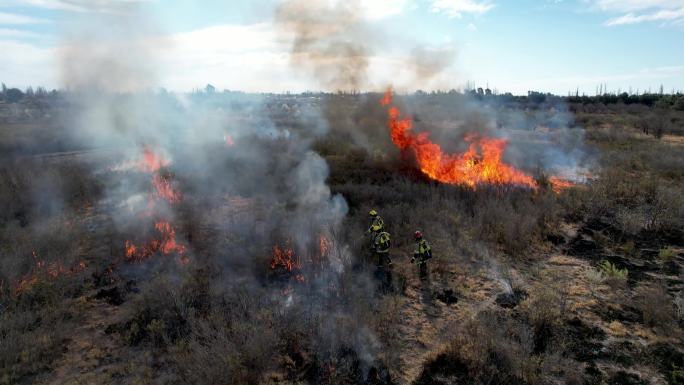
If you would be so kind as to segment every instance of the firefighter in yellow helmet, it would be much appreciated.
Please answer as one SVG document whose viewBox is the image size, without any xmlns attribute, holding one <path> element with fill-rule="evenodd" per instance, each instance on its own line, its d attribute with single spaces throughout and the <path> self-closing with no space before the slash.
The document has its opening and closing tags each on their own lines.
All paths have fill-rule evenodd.
<svg viewBox="0 0 684 385">
<path fill-rule="evenodd" d="M 376 210 L 372 209 L 371 209 L 369 213 L 370 219 L 370 225 L 367 231 L 369 233 L 373 234 L 377 234 L 384 230 L 384 222 Z"/>
<path fill-rule="evenodd" d="M 420 276 L 423 277 L 427 276 L 427 270 L 428 272 L 426 261 L 432 258 L 432 252 L 431 247 L 427 241 L 423 237 L 423 233 L 417 230 L 414 234 L 415 243 L 415 247 L 411 263 L 417 262 L 419 266 L 420 270 Z"/>
<path fill-rule="evenodd" d="M 373 244 L 374 251 L 378 258 L 378 267 L 384 267 L 386 262 L 388 267 L 392 265 L 392 261 L 389 255 L 390 246 L 391 246 L 390 234 L 384 231 L 381 231 L 374 237 Z"/>
<path fill-rule="evenodd" d="M 370 222 L 369 228 L 367 229 L 367 233 L 369 237 L 369 243 L 371 251 L 374 252 L 375 250 L 375 239 L 380 232 L 384 231 L 384 221 L 379 215 L 377 211 L 372 208 L 369 212 Z"/>
</svg>

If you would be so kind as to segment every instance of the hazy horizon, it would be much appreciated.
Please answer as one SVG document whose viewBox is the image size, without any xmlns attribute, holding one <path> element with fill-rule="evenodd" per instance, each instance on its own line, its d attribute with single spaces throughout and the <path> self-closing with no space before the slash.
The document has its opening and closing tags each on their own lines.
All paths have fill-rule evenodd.
<svg viewBox="0 0 684 385">
<path fill-rule="evenodd" d="M 334 44 L 354 44 L 354 55 L 361 55 L 363 77 L 357 85 L 349 84 L 343 90 L 381 91 L 391 84 L 399 92 L 463 89 L 467 84 L 522 96 L 531 90 L 559 95 L 578 94 L 594 95 L 601 86 L 610 92 L 657 92 L 662 84 L 666 92 L 684 90 L 684 54 L 679 37 L 684 30 L 684 0 L 547 0 L 506 3 L 494 0 L 363 0 L 347 2 L 328 0 L 319 2 L 304 2 L 306 22 L 316 23 L 306 38 L 335 39 Z M 260 0 L 248 3 L 209 1 L 199 6 L 192 1 L 130 0 L 111 0 L 92 2 L 81 0 L 0 0 L 0 51 L 6 53 L 0 64 L 0 75 L 8 87 L 42 86 L 51 89 L 72 87 L 73 75 L 84 67 L 101 66 L 105 74 L 113 53 L 135 57 L 146 74 L 141 89 L 163 88 L 183 93 L 210 83 L 220 90 L 238 90 L 249 93 L 337 91 L 291 57 L 297 38 L 290 21 L 282 19 L 282 0 Z M 326 12 L 350 15 L 342 24 L 326 20 Z M 316 42 L 305 55 L 317 55 L 326 49 Z M 81 62 L 72 61 L 74 49 L 82 50 L 76 56 Z"/>
</svg>

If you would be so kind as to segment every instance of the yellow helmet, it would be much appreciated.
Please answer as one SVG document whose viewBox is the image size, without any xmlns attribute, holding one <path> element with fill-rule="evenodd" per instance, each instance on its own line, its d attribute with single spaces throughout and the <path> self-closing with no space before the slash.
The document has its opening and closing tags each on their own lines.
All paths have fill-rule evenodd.
<svg viewBox="0 0 684 385">
<path fill-rule="evenodd" d="M 374 217 L 378 215 L 377 211 L 373 209 L 372 208 L 369 212 L 369 215 L 372 217 Z"/>
</svg>

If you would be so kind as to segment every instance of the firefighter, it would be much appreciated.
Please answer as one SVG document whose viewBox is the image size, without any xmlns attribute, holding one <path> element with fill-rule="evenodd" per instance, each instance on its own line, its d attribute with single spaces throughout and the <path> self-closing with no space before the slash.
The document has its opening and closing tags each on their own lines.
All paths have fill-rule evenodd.
<svg viewBox="0 0 684 385">
<path fill-rule="evenodd" d="M 382 218 L 381 218 L 376 210 L 372 209 L 369 212 L 370 219 L 371 223 L 367 231 L 367 233 L 373 234 L 376 235 L 382 231 L 384 230 L 384 222 Z"/>
<path fill-rule="evenodd" d="M 384 222 L 382 218 L 378 214 L 376 210 L 372 209 L 369 212 L 370 219 L 370 223 L 369 227 L 366 232 L 369 237 L 369 244 L 371 252 L 375 252 L 375 239 L 378 234 L 384 230 Z"/>
<path fill-rule="evenodd" d="M 416 231 L 414 234 L 415 243 L 415 247 L 413 255 L 411 259 L 411 263 L 417 262 L 419 266 L 420 270 L 420 276 L 423 277 L 427 276 L 427 260 L 432 259 L 432 253 L 431 248 L 429 244 L 423 237 L 422 231 Z"/>
<path fill-rule="evenodd" d="M 374 237 L 374 251 L 378 258 L 378 267 L 384 267 L 386 261 L 388 266 L 392 265 L 391 259 L 389 255 L 389 250 L 391 245 L 390 234 L 384 231 L 382 231 Z"/>
</svg>

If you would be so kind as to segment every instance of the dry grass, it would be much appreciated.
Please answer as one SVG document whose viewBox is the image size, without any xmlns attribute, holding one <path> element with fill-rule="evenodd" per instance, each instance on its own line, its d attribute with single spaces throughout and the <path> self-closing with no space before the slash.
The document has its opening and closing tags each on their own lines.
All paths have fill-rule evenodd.
<svg viewBox="0 0 684 385">
<path fill-rule="evenodd" d="M 439 185 L 422 177 L 410 163 L 397 161 L 382 125 L 385 115 L 374 110 L 369 116 L 359 111 L 349 119 L 343 119 L 359 100 L 345 99 L 340 111 L 328 111 L 342 125 L 315 144 L 331 166 L 329 184 L 334 192 L 343 194 L 350 208 L 338 241 L 348 245 L 355 261 L 334 281 L 335 289 L 305 286 L 289 299 L 286 288 L 268 280 L 268 255 L 248 237 L 225 233 L 193 241 L 197 249 L 196 264 L 182 270 L 159 264 L 146 272 L 143 265 L 128 277 L 139 282 L 140 293 L 121 306 L 127 315 L 113 335 L 158 366 L 150 365 L 146 378 L 162 375 L 171 382 L 256 384 L 278 379 L 288 383 L 345 384 L 365 382 L 372 367 L 382 376 L 397 373 L 407 347 L 401 344 L 401 309 L 419 299 L 408 297 L 406 287 L 416 281 L 417 271 L 406 263 L 413 247 L 412 233 L 419 228 L 433 246 L 435 258 L 430 262 L 433 287 L 458 289 L 461 300 L 483 305 L 483 311 L 451 331 L 450 339 L 439 342 L 448 347 L 425 363 L 425 372 L 416 384 L 438 383 L 439 377 L 476 384 L 511 384 L 582 383 L 584 374 L 566 349 L 568 313 L 581 316 L 615 298 L 596 269 L 559 255 L 546 262 L 562 273 L 555 277 L 530 265 L 540 263 L 558 240 L 563 222 L 583 223 L 598 219 L 609 226 L 602 238 L 594 237 L 602 250 L 618 250 L 628 258 L 641 259 L 636 239 L 665 237 L 684 228 L 683 160 L 679 141 L 667 135 L 660 141 L 628 128 L 643 123 L 636 113 L 623 116 L 609 109 L 579 115 L 588 126 L 587 138 L 602 151 L 602 166 L 596 180 L 558 195 L 545 189 L 536 192 L 514 188 L 480 188 L 475 191 L 463 187 Z M 99 200 L 105 182 L 80 163 L 4 162 L 0 168 L 0 280 L 11 283 L 34 271 L 33 251 L 41 258 L 70 266 L 92 251 L 82 244 L 94 236 L 78 222 L 81 208 Z M 66 278 L 41 280 L 17 297 L 0 293 L 0 383 L 29 383 L 38 374 L 49 372 L 77 318 L 69 307 L 72 298 L 101 282 L 84 274 Z M 633 291 L 621 284 L 620 296 L 635 295 L 635 304 L 649 329 L 615 320 L 605 323 L 610 336 L 628 339 L 632 331 L 653 341 L 675 325 L 682 312 L 681 294 L 674 305 L 666 288 L 646 282 Z M 364 257 L 367 242 L 363 235 L 370 207 L 380 211 L 392 236 L 396 291 L 380 292 Z M 529 288 L 529 298 L 512 311 L 491 308 L 486 302 L 501 289 L 489 270 L 494 265 L 515 266 L 517 280 L 538 282 Z M 183 214 L 183 227 L 203 231 L 203 212 Z M 445 119 L 452 116 L 431 99 L 420 106 Z M 234 272 L 229 253 L 238 248 L 246 265 Z M 216 240 L 229 244 L 228 252 L 211 243 Z M 423 334 L 417 333 L 416 342 L 430 345 Z M 283 123 L 300 122 L 283 115 Z M 362 109 L 377 105 L 372 99 Z"/>
</svg>

